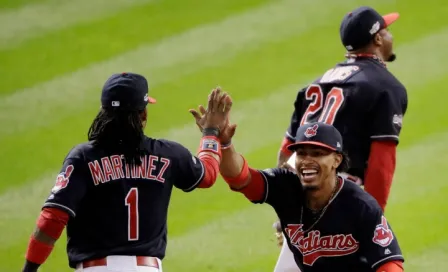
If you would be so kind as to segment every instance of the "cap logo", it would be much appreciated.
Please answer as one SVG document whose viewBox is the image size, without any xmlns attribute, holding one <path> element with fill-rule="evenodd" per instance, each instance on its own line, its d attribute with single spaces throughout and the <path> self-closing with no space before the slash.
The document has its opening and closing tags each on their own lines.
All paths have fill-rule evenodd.
<svg viewBox="0 0 448 272">
<path fill-rule="evenodd" d="M 402 127 L 403 116 L 401 114 L 399 115 L 395 114 L 393 117 L 393 124 L 398 125 L 396 126 Z"/>
<path fill-rule="evenodd" d="M 304 132 L 305 137 L 309 138 L 315 136 L 317 133 L 318 125 L 316 124 L 311 127 L 308 127 L 305 132 L 305 134 Z"/>
<path fill-rule="evenodd" d="M 120 105 L 120 101 L 112 101 L 112 103 L 111 103 L 113 107 L 119 107 Z"/>
<path fill-rule="evenodd" d="M 148 94 L 145 94 L 144 99 L 144 100 L 146 103 L 149 99 Z"/>
<path fill-rule="evenodd" d="M 378 20 L 376 23 L 375 22 L 369 32 L 372 36 L 373 35 L 379 31 L 380 27 L 380 23 Z"/>
</svg>

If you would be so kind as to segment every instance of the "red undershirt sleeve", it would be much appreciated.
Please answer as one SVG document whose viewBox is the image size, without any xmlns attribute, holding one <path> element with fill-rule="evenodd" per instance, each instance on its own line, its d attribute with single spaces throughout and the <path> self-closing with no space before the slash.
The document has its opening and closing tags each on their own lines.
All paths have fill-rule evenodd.
<svg viewBox="0 0 448 272">
<path fill-rule="evenodd" d="M 403 269 L 402 262 L 400 261 L 391 261 L 393 262 L 388 262 L 379 267 L 376 271 L 377 272 L 401 272 L 405 271 Z"/>
<path fill-rule="evenodd" d="M 251 177 L 251 181 L 244 187 L 238 190 L 234 189 L 231 187 L 233 191 L 238 191 L 244 194 L 247 199 L 253 202 L 264 202 L 266 197 L 266 183 L 262 175 L 258 170 L 250 168 L 248 168 L 247 172 L 249 172 Z"/>
<path fill-rule="evenodd" d="M 57 208 L 47 207 L 42 209 L 42 211 L 37 221 L 38 232 L 40 232 L 47 236 L 48 236 L 55 240 L 59 239 L 59 238 L 69 219 L 69 215 L 67 212 Z M 30 239 L 27 250 L 26 255 L 26 259 L 30 262 L 38 264 L 44 263 L 50 254 L 53 248 L 53 244 L 49 244 L 44 242 L 39 239 L 33 234 Z"/>
<path fill-rule="evenodd" d="M 396 164 L 396 143 L 392 141 L 373 141 L 371 145 L 370 155 L 368 161 L 368 165 L 365 178 L 364 189 L 375 198 L 383 210 L 384 211 L 386 206 L 392 183 Z"/>
<path fill-rule="evenodd" d="M 286 156 L 288 157 L 292 155 L 294 153 L 288 149 L 287 146 L 293 143 L 293 141 L 287 137 L 285 137 L 282 142 L 281 144 L 280 151 L 282 153 Z"/>
<path fill-rule="evenodd" d="M 199 157 L 204 166 L 204 175 L 199 185 L 197 186 L 200 188 L 208 188 L 212 186 L 215 182 L 217 178 L 219 171 L 219 163 L 215 158 L 210 155 L 203 155 Z"/>
</svg>

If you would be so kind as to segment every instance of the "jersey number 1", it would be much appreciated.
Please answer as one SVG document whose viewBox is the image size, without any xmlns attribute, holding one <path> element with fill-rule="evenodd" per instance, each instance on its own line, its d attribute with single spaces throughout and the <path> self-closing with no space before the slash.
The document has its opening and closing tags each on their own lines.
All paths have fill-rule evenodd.
<svg viewBox="0 0 448 272">
<path fill-rule="evenodd" d="M 332 125 L 334 122 L 338 111 L 344 102 L 343 89 L 337 87 L 333 87 L 327 95 L 325 101 L 325 105 L 323 105 L 324 98 L 324 94 L 322 90 L 321 86 L 315 84 L 311 84 L 305 92 L 305 100 L 311 101 L 301 120 L 301 126 L 309 122 L 309 118 L 316 114 L 324 107 L 317 122 L 323 122 Z"/>
<path fill-rule="evenodd" d="M 138 200 L 138 188 L 134 187 L 130 189 L 130 190 L 126 196 L 125 200 L 125 204 L 128 208 L 128 240 L 131 241 L 135 241 L 139 239 L 139 221 Z"/>
</svg>

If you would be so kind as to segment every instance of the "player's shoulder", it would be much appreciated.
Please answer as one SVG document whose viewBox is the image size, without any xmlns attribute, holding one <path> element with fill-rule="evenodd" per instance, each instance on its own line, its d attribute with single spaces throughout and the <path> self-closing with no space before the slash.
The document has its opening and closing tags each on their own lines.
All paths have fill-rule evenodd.
<svg viewBox="0 0 448 272">
<path fill-rule="evenodd" d="M 353 78 L 353 80 L 357 81 L 361 84 L 365 84 L 367 87 L 370 86 L 381 91 L 391 91 L 399 93 L 400 92 L 406 92 L 405 86 L 392 74 L 390 70 L 374 60 L 367 60 L 359 62 L 360 67 L 363 67 L 362 72 L 358 76 Z"/>
<path fill-rule="evenodd" d="M 66 156 L 66 159 L 74 159 L 83 160 L 86 158 L 86 154 L 88 153 L 94 148 L 92 142 L 84 142 L 75 145 L 70 149 Z"/>
<path fill-rule="evenodd" d="M 381 211 L 381 208 L 375 198 L 368 193 L 355 183 L 349 180 L 345 179 L 341 177 L 344 183 L 342 188 L 341 193 L 343 197 L 351 207 L 355 207 L 357 209 L 361 212 L 370 211 Z"/>
<path fill-rule="evenodd" d="M 143 140 L 145 149 L 153 153 L 159 154 L 163 154 L 164 156 L 175 157 L 180 156 L 186 153 L 190 152 L 185 146 L 178 142 L 172 140 L 164 139 L 158 139 L 145 136 L 144 141 Z"/>
<path fill-rule="evenodd" d="M 272 179 L 277 179 L 285 181 L 298 181 L 298 176 L 293 172 L 288 169 L 284 168 L 266 168 L 268 169 L 258 170 L 261 172 L 265 179 L 269 180 Z"/>
<path fill-rule="evenodd" d="M 152 139 L 148 138 L 148 142 L 152 140 L 155 146 L 162 148 L 169 149 L 177 150 L 181 149 L 185 149 L 185 147 L 180 143 L 172 140 L 162 139 Z"/>
<path fill-rule="evenodd" d="M 355 63 L 340 62 L 325 71 L 322 76 L 316 79 L 313 83 L 330 84 L 341 84 L 359 77 L 358 75 L 362 75 L 363 71 L 363 67 Z"/>
<path fill-rule="evenodd" d="M 380 88 L 380 84 L 379 84 L 374 80 L 372 79 L 376 78 L 371 76 L 372 72 L 369 71 L 369 66 L 361 62 L 357 63 L 339 62 L 332 67 L 326 70 L 323 75 L 317 78 L 309 85 L 302 91 L 304 91 L 312 85 L 327 86 L 332 87 L 337 86 L 343 88 L 345 92 L 349 92 L 362 90 L 363 96 L 369 96 L 369 93 L 375 93 Z"/>
</svg>

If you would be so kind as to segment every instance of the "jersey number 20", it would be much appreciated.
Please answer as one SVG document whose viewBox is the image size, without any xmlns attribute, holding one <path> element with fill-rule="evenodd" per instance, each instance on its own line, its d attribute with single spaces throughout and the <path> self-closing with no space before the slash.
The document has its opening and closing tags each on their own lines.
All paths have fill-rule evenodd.
<svg viewBox="0 0 448 272">
<path fill-rule="evenodd" d="M 134 187 L 133 186 L 128 193 L 125 198 L 125 204 L 128 208 L 128 240 L 131 241 L 135 241 L 139 239 L 139 221 L 138 200 L 138 188 Z"/>
<path fill-rule="evenodd" d="M 301 120 L 300 126 L 309 122 L 309 119 L 315 117 L 314 115 L 318 113 L 322 110 L 319 117 L 318 122 L 323 122 L 331 125 L 334 123 L 337 113 L 341 107 L 344 101 L 343 89 L 337 87 L 333 87 L 328 93 L 325 98 L 321 86 L 315 84 L 311 84 L 305 92 L 305 100 L 311 101 Z M 323 101 L 325 100 L 325 106 Z"/>
</svg>

